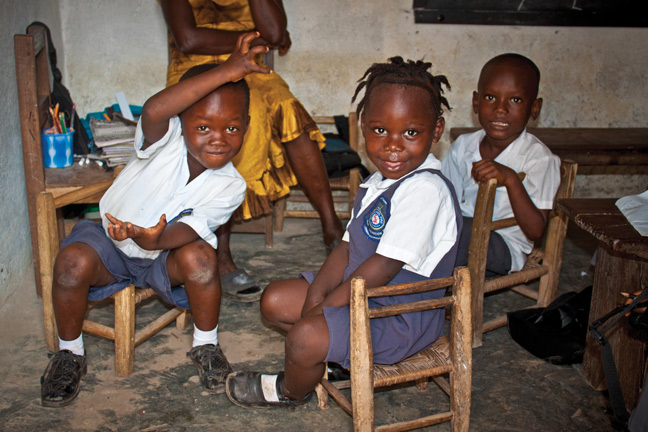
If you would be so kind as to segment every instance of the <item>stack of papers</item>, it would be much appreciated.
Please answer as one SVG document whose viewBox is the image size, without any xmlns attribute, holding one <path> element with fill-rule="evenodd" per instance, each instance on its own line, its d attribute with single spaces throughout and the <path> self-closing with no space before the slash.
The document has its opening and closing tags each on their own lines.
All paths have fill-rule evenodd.
<svg viewBox="0 0 648 432">
<path fill-rule="evenodd" d="M 136 127 L 135 125 L 125 123 L 116 118 L 110 121 L 91 118 L 89 123 L 93 136 L 95 144 L 101 151 L 100 158 L 106 162 L 107 166 L 112 167 L 125 164 L 135 155 L 134 142 Z"/>
<path fill-rule="evenodd" d="M 616 205 L 636 230 L 643 236 L 648 236 L 648 190 L 638 195 L 622 197 L 616 201 Z"/>
</svg>

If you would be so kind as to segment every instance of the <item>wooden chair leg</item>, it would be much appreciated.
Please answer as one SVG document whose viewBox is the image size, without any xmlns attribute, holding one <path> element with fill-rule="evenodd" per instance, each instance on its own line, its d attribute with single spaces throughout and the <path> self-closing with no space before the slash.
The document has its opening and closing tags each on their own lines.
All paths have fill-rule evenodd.
<svg viewBox="0 0 648 432">
<path fill-rule="evenodd" d="M 450 354 L 453 365 L 461 365 L 458 367 L 454 366 L 450 374 L 451 398 L 451 409 L 454 414 L 451 423 L 453 432 L 468 432 L 471 404 L 472 358 L 472 351 L 471 346 L 474 340 L 470 320 L 471 313 L 470 309 L 472 301 L 470 293 L 470 277 L 467 272 L 455 270 L 455 277 L 457 277 L 453 290 L 456 297 L 456 303 L 452 306 L 453 314 L 459 314 L 452 320 L 450 332 L 451 341 Z"/>
<path fill-rule="evenodd" d="M 268 248 L 272 248 L 273 246 L 273 216 L 274 215 L 270 214 L 264 217 L 265 225 L 265 247 Z"/>
<path fill-rule="evenodd" d="M 366 432 L 373 431 L 375 423 L 374 410 L 373 365 L 373 352 L 370 340 L 370 327 L 368 309 L 368 299 L 364 279 L 357 278 L 352 280 L 350 305 L 351 321 L 351 344 L 354 348 L 351 352 L 351 392 L 354 432 Z"/>
<path fill-rule="evenodd" d="M 185 309 L 176 319 L 176 329 L 180 331 L 184 331 L 190 324 L 191 322 L 191 312 L 189 309 Z"/>
<path fill-rule="evenodd" d="M 565 214 L 557 209 L 557 215 L 552 219 L 548 228 L 547 239 L 544 252 L 543 264 L 548 265 L 548 273 L 540 278 L 537 304 L 541 307 L 545 307 L 551 303 L 556 297 L 558 283 L 563 259 L 564 245 L 567 228 L 567 218 Z"/>
<path fill-rule="evenodd" d="M 51 193 L 43 192 L 36 196 L 37 226 L 37 231 L 40 268 L 40 277 L 42 289 L 43 312 L 45 333 L 48 349 L 53 352 L 58 351 L 58 333 L 54 313 L 52 298 L 53 269 L 55 257 L 58 252 L 58 248 L 59 242 L 58 237 L 56 211 L 53 197 Z"/>
<path fill-rule="evenodd" d="M 274 203 L 274 230 L 277 232 L 282 232 L 283 228 L 284 220 L 284 214 L 286 206 L 287 197 L 283 197 L 278 200 Z"/>
<path fill-rule="evenodd" d="M 132 374 L 134 365 L 135 314 L 135 287 L 130 285 L 114 295 L 115 318 L 114 322 L 115 334 L 115 371 L 117 376 L 126 377 Z"/>
</svg>

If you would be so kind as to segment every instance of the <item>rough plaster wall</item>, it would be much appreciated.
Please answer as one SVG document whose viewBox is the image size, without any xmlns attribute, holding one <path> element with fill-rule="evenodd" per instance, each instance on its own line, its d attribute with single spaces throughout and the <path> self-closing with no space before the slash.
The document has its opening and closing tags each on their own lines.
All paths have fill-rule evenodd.
<svg viewBox="0 0 648 432">
<path fill-rule="evenodd" d="M 471 98 L 481 66 L 490 58 L 504 52 L 517 52 L 532 58 L 542 71 L 541 94 L 544 99 L 543 111 L 535 126 L 546 127 L 648 127 L 648 106 L 644 102 L 648 96 L 648 54 L 643 43 L 648 37 L 648 29 L 564 27 L 527 27 L 414 24 L 411 0 L 329 0 L 325 2 L 285 0 L 293 46 L 287 56 L 275 58 L 275 67 L 311 113 L 318 115 L 346 113 L 352 109 L 350 99 L 358 80 L 371 63 L 384 61 L 394 55 L 431 61 L 434 73 L 446 74 L 453 88 L 447 95 L 453 109 L 446 117 L 446 128 L 479 125 L 471 110 Z M 166 36 L 162 14 L 156 1 L 102 0 L 60 0 L 65 29 L 67 80 L 82 112 L 95 111 L 113 103 L 115 91 L 124 90 L 131 103 L 140 104 L 163 86 L 167 60 Z M 611 196 L 638 192 L 647 188 L 648 176 L 590 176 L 578 177 L 576 192 L 578 196 Z M 449 133 L 433 150 L 438 157 L 444 157 L 449 147 Z"/>
<path fill-rule="evenodd" d="M 0 232 L 0 295 L 0 306 L 19 289 L 24 292 L 35 294 L 31 247 L 24 180 L 24 173 L 17 96 L 14 57 L 13 34 L 24 33 L 27 25 L 33 21 L 42 21 L 49 25 L 53 33 L 54 43 L 60 45 L 61 35 L 57 0 L 5 0 L 0 3 L 0 57 L 4 59 L 0 64 L 0 94 L 5 95 L 5 103 L 0 104 L 0 117 L 2 121 L 0 127 L 0 196 L 2 200 L 0 207 L 0 219 L 3 223 Z M 64 54 L 59 50 L 59 57 Z"/>
<path fill-rule="evenodd" d="M 66 62 L 66 78 L 73 96 L 81 113 L 101 111 L 107 106 L 116 103 L 115 92 L 124 91 L 129 103 L 135 105 L 142 105 L 148 97 L 163 88 L 166 76 L 167 53 L 166 42 L 166 29 L 160 7 L 155 0 L 110 0 L 61 0 L 61 18 L 65 28 L 64 39 L 66 50 L 71 53 Z"/>
</svg>

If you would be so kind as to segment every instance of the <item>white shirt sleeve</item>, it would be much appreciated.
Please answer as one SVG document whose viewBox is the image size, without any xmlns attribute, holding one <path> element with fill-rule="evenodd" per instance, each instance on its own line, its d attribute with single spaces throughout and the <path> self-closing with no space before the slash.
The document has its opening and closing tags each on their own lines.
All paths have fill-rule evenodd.
<svg viewBox="0 0 648 432">
<path fill-rule="evenodd" d="M 524 168 L 526 175 L 523 184 L 530 198 L 538 209 L 552 209 L 554 198 L 560 184 L 560 161 L 558 157 L 550 153 L 546 154 L 538 154 L 530 155 Z"/>
<path fill-rule="evenodd" d="M 442 172 L 452 184 L 455 190 L 459 202 L 461 202 L 463 195 L 463 186 L 464 176 L 461 174 L 459 164 L 457 160 L 458 144 L 456 141 L 442 162 Z"/>
<path fill-rule="evenodd" d="M 182 133 L 180 120 L 178 116 L 173 116 L 169 121 L 168 129 L 165 135 L 159 140 L 143 150 L 141 149 L 145 140 L 141 124 L 141 120 L 138 122 L 134 141 L 134 145 L 137 157 L 141 159 L 147 159 L 154 155 L 159 149 Z"/>
<path fill-rule="evenodd" d="M 451 196 L 447 185 L 442 179 L 435 175 L 428 173 L 421 173 L 412 179 L 421 176 L 434 177 L 425 181 L 407 181 L 399 187 L 392 197 L 390 218 L 386 226 L 376 252 L 384 256 L 402 261 L 406 264 L 403 268 L 428 277 L 440 261 L 456 242 L 457 234 L 455 211 Z"/>
</svg>

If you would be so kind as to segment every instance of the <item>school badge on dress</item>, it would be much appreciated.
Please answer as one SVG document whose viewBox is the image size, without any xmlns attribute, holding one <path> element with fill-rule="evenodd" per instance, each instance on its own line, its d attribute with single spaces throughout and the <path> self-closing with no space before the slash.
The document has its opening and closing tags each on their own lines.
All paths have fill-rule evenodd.
<svg viewBox="0 0 648 432">
<path fill-rule="evenodd" d="M 380 196 L 377 200 L 372 210 L 365 215 L 363 226 L 363 231 L 368 238 L 375 241 L 379 241 L 381 239 L 388 217 L 389 202 L 384 196 Z"/>
</svg>

